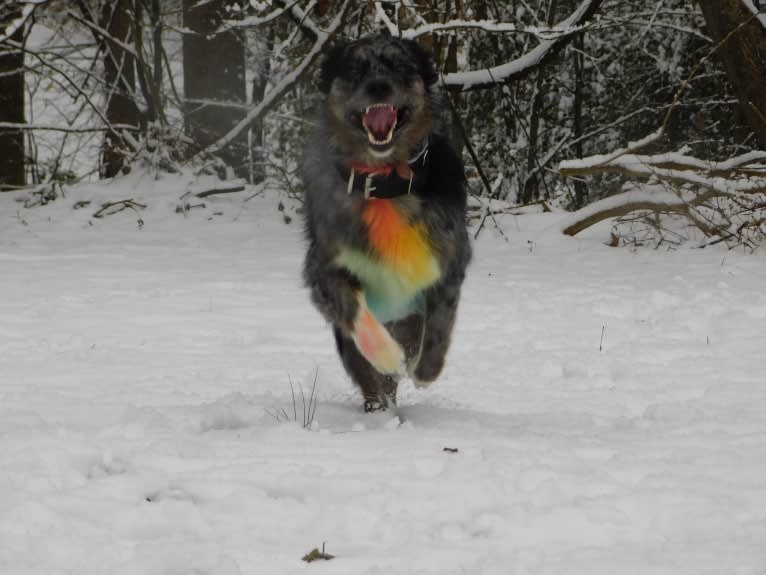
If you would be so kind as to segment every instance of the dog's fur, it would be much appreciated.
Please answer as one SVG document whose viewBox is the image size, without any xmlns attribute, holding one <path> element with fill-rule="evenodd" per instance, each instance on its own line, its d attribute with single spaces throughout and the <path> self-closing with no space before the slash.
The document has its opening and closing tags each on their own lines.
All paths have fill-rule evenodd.
<svg viewBox="0 0 766 575">
<path fill-rule="evenodd" d="M 311 292 L 312 301 L 334 329 L 338 351 L 347 372 L 363 392 L 366 410 L 381 409 L 395 402 L 397 381 L 405 369 L 418 386 L 432 382 L 441 372 L 450 341 L 461 287 L 471 252 L 465 224 L 466 184 L 462 161 L 452 145 L 449 116 L 440 103 L 435 69 L 427 53 L 414 41 L 376 36 L 337 44 L 327 54 L 320 69 L 319 88 L 324 97 L 317 123 L 307 144 L 301 171 L 305 187 L 305 222 L 309 245 L 304 268 L 304 279 Z M 382 258 L 373 245 L 371 225 L 364 215 L 371 202 L 388 202 L 412 229 L 420 230 L 437 273 L 414 299 L 404 317 L 380 318 L 367 305 L 376 286 L 345 261 L 343 253 L 360 253 L 376 266 Z M 421 184 L 414 192 L 391 199 L 367 199 L 363 193 L 350 193 L 347 175 L 356 165 L 372 171 L 387 166 L 406 165 L 419 152 L 426 157 L 416 179 Z M 376 105 L 395 112 L 397 120 L 387 133 L 393 142 L 380 146 L 381 137 L 370 135 L 367 122 L 375 121 L 367 112 Z M 398 263 L 406 269 L 408 253 L 396 253 Z M 391 126 L 383 111 L 383 134 Z"/>
</svg>

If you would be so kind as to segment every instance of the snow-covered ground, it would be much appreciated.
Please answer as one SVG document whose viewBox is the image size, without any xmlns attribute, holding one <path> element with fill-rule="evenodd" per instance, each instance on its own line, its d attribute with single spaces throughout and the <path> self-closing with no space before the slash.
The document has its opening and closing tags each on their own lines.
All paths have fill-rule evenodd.
<svg viewBox="0 0 766 575">
<path fill-rule="evenodd" d="M 79 186 L 48 206 L 24 210 L 12 194 L 0 195 L 0 572 L 4 574 L 148 575 L 419 574 L 765 574 L 766 562 L 766 268 L 762 254 L 748 255 L 722 249 L 663 251 L 606 248 L 604 229 L 573 240 L 559 234 L 561 214 L 501 218 L 508 243 L 489 226 L 477 241 L 448 366 L 441 380 L 425 392 L 403 384 L 398 413 L 367 415 L 335 356 L 331 334 L 310 304 L 299 280 L 303 243 L 294 205 L 276 196 L 245 198 L 250 192 L 204 199 L 206 207 L 175 214 L 185 188 L 204 189 L 209 183 L 135 176 L 106 186 Z M 304 430 L 301 396 L 294 423 L 290 380 L 308 394 L 316 377 L 318 394 L 314 423 Z M 150 206 L 137 215 L 130 209 L 100 220 L 91 217 L 101 202 L 131 197 Z M 306 563 L 300 557 L 324 543 L 335 560 Z M 73 211 L 81 199 L 95 202 Z"/>
</svg>

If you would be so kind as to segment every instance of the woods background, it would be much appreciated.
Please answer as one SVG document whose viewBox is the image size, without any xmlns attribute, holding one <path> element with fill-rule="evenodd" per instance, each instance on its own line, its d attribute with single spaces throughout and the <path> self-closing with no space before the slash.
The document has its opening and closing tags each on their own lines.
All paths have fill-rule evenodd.
<svg viewBox="0 0 766 575">
<path fill-rule="evenodd" d="M 355 38 L 376 31 L 416 39 L 433 53 L 454 114 L 474 193 L 483 199 L 484 218 L 496 210 L 533 208 L 580 210 L 565 232 L 573 234 L 605 218 L 621 218 L 614 242 L 676 242 L 694 236 L 696 241 L 758 246 L 764 238 L 766 175 L 766 19 L 757 0 L 655 0 L 648 2 L 605 0 L 258 1 L 204 0 L 29 0 L 4 3 L 0 9 L 0 189 L 31 189 L 55 197 L 57 187 L 84 179 L 111 178 L 136 168 L 162 173 L 192 170 L 279 188 L 301 198 L 295 169 L 316 100 L 314 77 L 323 50 L 336 38 Z"/>
</svg>

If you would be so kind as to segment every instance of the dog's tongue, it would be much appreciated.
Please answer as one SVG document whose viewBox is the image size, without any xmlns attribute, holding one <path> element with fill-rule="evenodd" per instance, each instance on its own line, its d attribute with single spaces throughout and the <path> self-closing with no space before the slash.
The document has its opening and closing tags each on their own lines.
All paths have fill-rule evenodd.
<svg viewBox="0 0 766 575">
<path fill-rule="evenodd" d="M 389 136 L 396 124 L 397 118 L 396 110 L 393 106 L 387 105 L 372 106 L 366 110 L 363 118 L 363 122 L 365 127 L 375 140 L 382 142 L 388 140 Z"/>
</svg>

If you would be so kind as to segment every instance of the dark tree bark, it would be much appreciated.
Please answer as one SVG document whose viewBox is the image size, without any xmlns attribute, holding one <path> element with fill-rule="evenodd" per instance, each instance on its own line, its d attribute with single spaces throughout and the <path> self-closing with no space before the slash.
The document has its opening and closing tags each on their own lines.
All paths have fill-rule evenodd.
<svg viewBox="0 0 766 575">
<path fill-rule="evenodd" d="M 766 149 L 766 31 L 759 21 L 751 18 L 752 14 L 741 0 L 699 0 L 705 20 L 707 29 L 715 43 L 721 42 L 730 33 L 749 19 L 750 21 L 729 37 L 718 52 L 719 57 L 723 63 L 728 77 L 733 86 L 743 114 L 749 125 L 753 129 L 760 147 Z"/>
<path fill-rule="evenodd" d="M 260 183 L 266 178 L 266 157 L 264 149 L 264 126 L 263 119 L 259 119 L 253 125 L 250 131 L 251 167 L 249 178 L 251 183 Z M 271 71 L 269 57 L 262 57 L 252 80 L 252 104 L 256 105 L 262 101 L 266 93 L 266 89 Z M 272 52 L 274 35 L 273 30 L 264 31 L 268 39 L 257 49 L 262 49 L 264 54 Z"/>
<path fill-rule="evenodd" d="M 135 101 L 135 57 L 119 44 L 131 44 L 135 24 L 132 0 L 116 0 L 111 2 L 104 2 L 100 26 L 108 31 L 110 37 L 105 39 L 104 76 L 107 92 L 106 118 L 111 125 L 139 125 L 141 121 L 141 113 Z M 125 167 L 125 155 L 126 143 L 117 131 L 107 132 L 103 145 L 102 154 L 102 176 L 107 178 L 117 176 Z"/>
<path fill-rule="evenodd" d="M 540 184 L 538 173 L 540 167 L 538 145 L 541 115 L 543 114 L 544 101 L 543 92 L 545 74 L 541 67 L 536 73 L 535 91 L 530 114 L 530 122 L 528 136 L 527 164 L 526 169 L 527 176 L 519 198 L 520 203 L 526 204 L 540 199 Z M 549 0 L 546 19 L 549 26 L 553 26 L 557 5 L 557 0 Z"/>
<path fill-rule="evenodd" d="M 236 30 L 219 31 L 224 20 L 232 17 L 226 8 L 236 3 L 229 0 L 213 0 L 203 3 L 196 0 L 183 0 L 183 26 L 192 32 L 183 35 L 184 94 L 186 99 L 185 114 L 185 125 L 187 133 L 201 149 L 206 148 L 228 133 L 245 116 L 245 109 L 235 106 L 246 102 L 245 53 L 241 34 Z M 248 159 L 247 133 L 243 133 L 218 154 L 240 177 L 247 177 L 249 172 Z"/>
<path fill-rule="evenodd" d="M 21 47 L 17 50 L 6 44 L 0 47 L 0 122 L 15 123 L 24 123 L 24 61 Z M 22 130 L 0 128 L 0 189 L 25 185 L 24 152 L 24 139 Z M 13 22 L 21 16 L 20 4 L 15 6 L 0 7 L 0 31 L 4 31 Z M 22 25 L 10 38 L 14 43 L 23 44 L 24 32 Z"/>
<path fill-rule="evenodd" d="M 583 158 L 583 143 L 581 137 L 583 134 L 583 94 L 585 82 L 584 73 L 584 32 L 575 38 L 574 43 L 573 59 L 575 80 L 573 110 L 573 136 L 576 140 L 574 151 L 577 158 Z M 581 178 L 577 178 L 574 182 L 575 197 L 574 198 L 574 208 L 578 209 L 584 206 L 587 198 L 588 191 L 586 183 Z"/>
</svg>

